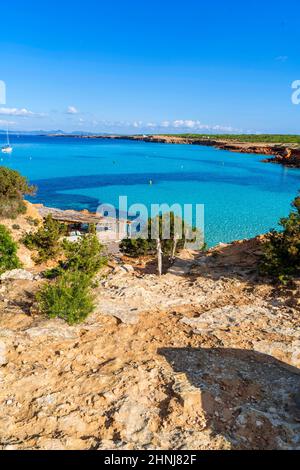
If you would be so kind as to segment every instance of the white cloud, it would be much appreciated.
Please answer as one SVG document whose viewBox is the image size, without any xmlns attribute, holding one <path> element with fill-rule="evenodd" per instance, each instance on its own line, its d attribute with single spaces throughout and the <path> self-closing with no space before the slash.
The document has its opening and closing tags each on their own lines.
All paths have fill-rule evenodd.
<svg viewBox="0 0 300 470">
<path fill-rule="evenodd" d="M 284 55 L 283 55 L 276 57 L 275 60 L 281 62 L 286 62 L 288 60 L 288 56 Z"/>
<path fill-rule="evenodd" d="M 138 128 L 142 126 L 143 124 L 143 122 L 141 121 L 134 121 L 132 124 L 134 128 Z"/>
<path fill-rule="evenodd" d="M 79 113 L 78 109 L 74 106 L 68 106 L 66 113 L 69 114 L 77 114 Z"/>
<path fill-rule="evenodd" d="M 151 122 L 151 126 L 147 125 L 147 127 L 154 127 L 168 129 L 173 129 L 178 131 L 179 129 L 183 130 L 194 131 L 210 131 L 233 132 L 238 132 L 242 129 L 236 129 L 230 126 L 205 124 L 198 120 L 186 120 L 179 119 L 171 121 L 163 121 L 156 124 Z"/>
<path fill-rule="evenodd" d="M 244 131 L 231 126 L 215 124 L 205 124 L 198 120 L 185 119 L 167 120 L 158 122 L 150 121 L 148 122 L 140 120 L 130 121 L 88 120 L 80 118 L 78 120 L 78 125 L 85 125 L 85 127 L 98 127 L 100 132 L 107 130 L 111 132 L 138 132 L 147 133 L 145 132 L 158 133 L 171 132 L 178 133 L 202 133 L 239 133 Z"/>
<path fill-rule="evenodd" d="M 8 126 L 16 124 L 17 123 L 13 121 L 1 120 L 0 119 L 0 124 L 1 126 L 5 125 L 3 126 Z"/>
<path fill-rule="evenodd" d="M 1 107 L 0 110 L 0 115 L 12 116 L 25 117 L 40 117 L 44 115 L 40 113 L 35 113 L 25 108 L 9 108 Z"/>
</svg>

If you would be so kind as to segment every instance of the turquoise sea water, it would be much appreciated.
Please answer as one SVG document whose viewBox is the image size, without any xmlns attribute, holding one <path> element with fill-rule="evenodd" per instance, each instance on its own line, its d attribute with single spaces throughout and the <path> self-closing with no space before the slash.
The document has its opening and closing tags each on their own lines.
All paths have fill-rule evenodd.
<svg viewBox="0 0 300 470">
<path fill-rule="evenodd" d="M 211 246 L 215 244 L 257 235 L 277 226 L 278 219 L 288 214 L 291 202 L 300 187 L 300 170 L 283 168 L 279 165 L 262 163 L 263 156 L 234 153 L 203 146 L 187 145 L 158 144 L 120 140 L 90 140 L 71 138 L 60 138 L 12 136 L 13 152 L 11 156 L 1 155 L 1 164 L 18 170 L 40 188 L 32 202 L 40 202 L 52 207 L 96 210 L 99 203 L 108 203 L 118 205 L 118 196 L 127 195 L 129 204 L 144 203 L 149 207 L 151 203 L 205 204 L 205 236 L 207 243 Z"/>
</svg>

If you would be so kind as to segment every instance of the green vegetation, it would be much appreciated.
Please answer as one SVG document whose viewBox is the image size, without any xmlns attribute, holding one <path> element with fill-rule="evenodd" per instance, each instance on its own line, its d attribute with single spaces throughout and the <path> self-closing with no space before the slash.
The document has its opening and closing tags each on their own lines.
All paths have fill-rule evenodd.
<svg viewBox="0 0 300 470">
<path fill-rule="evenodd" d="M 103 248 L 96 235 L 90 233 L 75 242 L 64 241 L 63 246 L 66 257 L 66 261 L 64 263 L 64 268 L 70 271 L 80 271 L 90 278 L 91 278 L 105 265 L 107 260 L 102 254 Z"/>
<path fill-rule="evenodd" d="M 5 226 L 0 225 L 0 274 L 8 270 L 19 268 L 21 264 L 17 256 L 17 244 L 13 240 L 9 232 Z"/>
<path fill-rule="evenodd" d="M 37 250 L 38 254 L 36 261 L 40 263 L 44 262 L 50 259 L 55 259 L 59 254 L 61 250 L 61 245 L 60 240 L 62 236 L 66 233 L 66 226 L 53 219 L 51 215 L 48 215 L 44 221 L 43 225 L 35 232 L 31 232 L 25 235 L 23 242 L 26 247 L 32 250 Z"/>
<path fill-rule="evenodd" d="M 300 274 L 300 196 L 297 196 L 292 205 L 293 208 L 288 217 L 280 220 L 280 224 L 283 230 L 281 231 L 272 230 L 267 236 L 267 240 L 264 247 L 264 254 L 261 268 L 263 273 L 266 273 L 279 282 L 286 283 L 292 276 Z"/>
<path fill-rule="evenodd" d="M 17 215 L 26 212 L 26 207 L 23 200 L 23 195 L 33 195 L 35 191 L 35 187 L 30 186 L 26 178 L 20 175 L 17 171 L 1 166 L 0 169 L 0 217 L 16 218 Z"/>
<path fill-rule="evenodd" d="M 89 233 L 78 241 L 74 243 L 67 241 L 63 241 L 63 247 L 66 258 L 64 261 L 59 263 L 58 267 L 47 272 L 47 277 L 56 277 L 54 282 L 45 285 L 37 295 L 37 299 L 40 311 L 45 314 L 50 318 L 57 317 L 64 319 L 70 324 L 77 323 L 84 320 L 94 309 L 92 291 L 93 279 L 95 275 L 106 262 L 106 258 L 101 254 L 102 246 L 94 233 Z"/>
<path fill-rule="evenodd" d="M 265 134 L 206 134 L 163 134 L 170 136 L 187 138 L 196 139 L 212 139 L 226 141 L 246 142 L 261 143 L 267 143 L 290 144 L 300 144 L 300 135 Z"/>
<path fill-rule="evenodd" d="M 130 257 L 136 258 L 147 255 L 155 253 L 155 242 L 147 239 L 137 238 L 125 238 L 120 243 L 120 251 Z"/>
<path fill-rule="evenodd" d="M 77 323 L 84 320 L 94 309 L 93 301 L 90 290 L 90 279 L 85 274 L 78 271 L 66 271 L 59 275 L 54 284 L 47 284 L 38 292 L 37 297 L 38 304 L 41 312 L 46 314 L 50 318 L 60 317 L 70 324 Z"/>
<path fill-rule="evenodd" d="M 148 221 L 148 232 L 145 237 L 129 238 L 122 240 L 120 244 L 120 251 L 129 256 L 134 257 L 149 255 L 154 255 L 157 251 L 157 239 L 159 239 L 161 243 L 161 249 L 164 256 L 173 256 L 183 248 L 186 240 L 186 233 L 189 227 L 185 225 L 184 221 L 172 212 L 165 214 L 161 214 L 153 219 L 149 218 Z M 164 227 L 170 227 L 168 238 L 164 238 Z M 156 235 L 151 233 L 152 225 L 158 228 Z M 196 234 L 196 229 L 190 229 L 190 232 Z"/>
</svg>

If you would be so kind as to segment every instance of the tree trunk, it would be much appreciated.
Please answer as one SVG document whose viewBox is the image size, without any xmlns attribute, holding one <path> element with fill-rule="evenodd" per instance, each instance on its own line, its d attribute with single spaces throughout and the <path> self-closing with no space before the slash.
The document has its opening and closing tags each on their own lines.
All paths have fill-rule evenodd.
<svg viewBox="0 0 300 470">
<path fill-rule="evenodd" d="M 157 244 L 157 252 L 158 270 L 158 275 L 161 276 L 162 274 L 162 252 L 161 245 L 161 241 L 159 238 L 156 240 Z"/>
<path fill-rule="evenodd" d="M 178 240 L 179 239 L 175 236 L 173 240 L 173 244 L 171 257 L 171 261 L 173 261 L 174 260 L 176 255 L 176 251 Z"/>
</svg>

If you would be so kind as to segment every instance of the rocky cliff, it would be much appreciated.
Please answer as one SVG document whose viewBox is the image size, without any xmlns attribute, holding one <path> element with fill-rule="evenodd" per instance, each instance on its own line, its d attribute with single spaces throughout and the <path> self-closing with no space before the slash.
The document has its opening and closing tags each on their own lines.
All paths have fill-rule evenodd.
<svg viewBox="0 0 300 470">
<path fill-rule="evenodd" d="M 299 313 L 300 285 L 296 283 L 292 290 L 277 291 L 254 273 L 260 250 L 260 239 L 220 246 L 202 255 L 188 253 L 176 261 L 168 273 L 158 279 L 148 262 L 129 265 L 122 260 L 110 266 L 95 291 L 97 310 L 85 323 L 71 327 L 59 320 L 49 320 L 36 314 L 33 295 L 43 281 L 38 274 L 23 276 L 7 274 L 0 284 L 0 373 L 0 440 L 2 449 L 288 449 L 300 449 L 300 344 Z"/>
<path fill-rule="evenodd" d="M 137 140 L 142 140 L 150 142 L 180 144 L 199 145 L 212 146 L 217 148 L 234 152 L 259 154 L 272 156 L 270 158 L 263 160 L 266 162 L 271 162 L 293 167 L 300 167 L 300 149 L 297 147 L 277 144 L 257 143 L 231 142 L 206 138 L 199 139 L 195 138 L 185 138 L 173 136 L 154 136 L 156 135 L 144 137 L 140 136 L 130 136 L 126 138 Z"/>
</svg>

